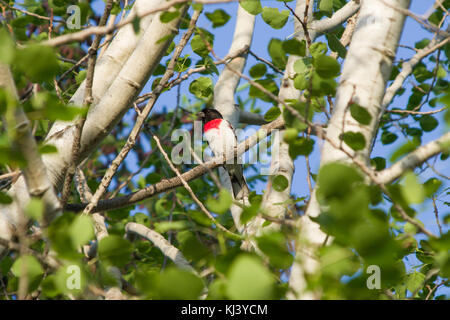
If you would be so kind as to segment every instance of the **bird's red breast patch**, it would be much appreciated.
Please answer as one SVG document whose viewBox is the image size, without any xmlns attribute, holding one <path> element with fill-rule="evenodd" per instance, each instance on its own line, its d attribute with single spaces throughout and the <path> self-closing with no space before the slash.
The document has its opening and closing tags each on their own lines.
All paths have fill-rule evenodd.
<svg viewBox="0 0 450 320">
<path fill-rule="evenodd" d="M 204 125 L 204 132 L 208 132 L 206 131 L 213 129 L 218 129 L 222 121 L 222 119 L 215 119 L 208 122 Z"/>
</svg>

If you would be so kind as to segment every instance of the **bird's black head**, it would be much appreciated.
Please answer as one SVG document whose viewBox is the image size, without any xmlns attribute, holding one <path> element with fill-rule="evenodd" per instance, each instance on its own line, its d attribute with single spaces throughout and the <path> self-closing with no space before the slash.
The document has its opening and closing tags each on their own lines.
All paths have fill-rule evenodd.
<svg viewBox="0 0 450 320">
<path fill-rule="evenodd" d="M 210 108 L 206 108 L 201 111 L 197 113 L 198 120 L 199 119 L 201 119 L 203 123 L 204 124 L 212 120 L 219 119 L 223 119 L 222 114 L 221 116 L 220 112 L 215 109 Z"/>
</svg>

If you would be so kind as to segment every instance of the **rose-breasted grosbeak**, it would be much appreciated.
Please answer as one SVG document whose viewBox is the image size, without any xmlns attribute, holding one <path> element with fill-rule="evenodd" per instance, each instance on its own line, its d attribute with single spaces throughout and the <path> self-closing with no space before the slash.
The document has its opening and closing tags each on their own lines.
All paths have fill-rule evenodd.
<svg viewBox="0 0 450 320">
<path fill-rule="evenodd" d="M 215 156 L 226 155 L 234 151 L 234 150 L 237 145 L 237 139 L 232 126 L 227 120 L 223 119 L 222 115 L 217 110 L 210 108 L 206 108 L 197 113 L 197 117 L 202 120 L 203 126 L 203 134 Z M 237 159 L 233 159 L 233 162 L 224 164 L 224 168 L 229 173 L 235 199 L 241 200 L 249 196 L 249 189 L 243 174 L 243 169 L 242 165 L 237 163 Z"/>
</svg>

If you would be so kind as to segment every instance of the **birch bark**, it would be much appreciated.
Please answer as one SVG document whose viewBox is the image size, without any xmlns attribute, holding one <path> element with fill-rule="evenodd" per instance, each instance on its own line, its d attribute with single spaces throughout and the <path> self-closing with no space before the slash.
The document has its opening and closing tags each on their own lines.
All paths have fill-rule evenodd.
<svg viewBox="0 0 450 320">
<path fill-rule="evenodd" d="M 328 124 L 327 137 L 335 145 L 342 145 L 339 136 L 344 132 L 350 131 L 359 132 L 364 135 L 366 142 L 366 147 L 355 155 L 368 164 L 371 148 L 371 143 L 376 132 L 379 116 L 384 111 L 382 101 L 396 51 L 404 24 L 405 16 L 391 6 L 408 9 L 410 0 L 392 0 L 378 1 L 362 0 L 357 23 L 343 68 L 337 92 L 334 112 Z M 320 214 L 320 207 L 316 197 L 316 186 L 305 214 L 302 218 L 300 224 L 300 236 L 296 256 L 296 261 L 291 269 L 290 287 L 293 292 L 290 298 L 311 299 L 319 298 L 320 293 L 305 292 L 306 287 L 305 276 L 316 271 L 319 265 L 315 257 L 316 249 L 326 241 L 326 234 L 321 231 L 319 225 L 310 219 L 316 217 Z M 325 141 L 321 153 L 321 167 L 328 163 L 338 161 L 347 162 L 351 161 L 345 153 L 334 148 L 329 142 Z M 368 111 L 372 117 L 371 124 L 363 126 L 353 119 L 348 109 L 353 102 L 357 103 Z M 344 144 L 342 146 L 346 151 L 355 154 L 353 150 Z"/>
</svg>

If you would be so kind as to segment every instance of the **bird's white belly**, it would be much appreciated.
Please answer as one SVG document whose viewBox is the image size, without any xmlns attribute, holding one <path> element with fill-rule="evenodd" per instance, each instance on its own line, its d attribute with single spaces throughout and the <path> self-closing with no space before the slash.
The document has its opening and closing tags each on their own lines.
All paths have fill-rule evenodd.
<svg viewBox="0 0 450 320">
<path fill-rule="evenodd" d="M 228 128 L 219 128 L 215 129 L 211 129 L 204 133 L 204 137 L 208 142 L 209 146 L 216 157 L 217 156 L 227 154 L 233 151 L 236 145 L 236 138 L 232 129 Z"/>
</svg>

